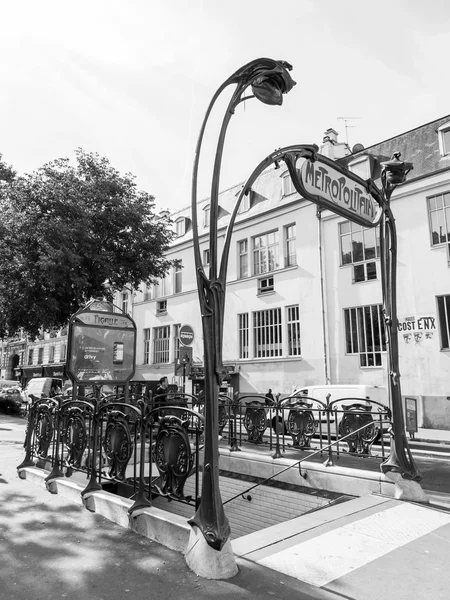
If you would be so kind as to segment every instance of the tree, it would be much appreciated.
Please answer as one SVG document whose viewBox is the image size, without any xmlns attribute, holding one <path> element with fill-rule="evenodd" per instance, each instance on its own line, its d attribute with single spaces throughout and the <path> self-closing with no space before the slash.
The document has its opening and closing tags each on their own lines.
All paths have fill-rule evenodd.
<svg viewBox="0 0 450 600">
<path fill-rule="evenodd" d="M 142 283 L 150 283 L 163 276 L 174 262 L 164 257 L 173 237 L 168 216 L 154 214 L 154 197 L 137 189 L 132 174 L 121 175 L 112 167 L 107 159 L 80 149 L 76 151 L 76 165 L 72 166 L 68 159 L 59 159 L 45 165 L 32 174 L 19 176 L 0 159 L 0 337 L 11 335 L 22 329 L 35 338 L 41 329 L 63 326 L 72 314 L 92 298 L 103 297 L 111 300 L 114 292 L 128 285 L 136 288 Z"/>
</svg>

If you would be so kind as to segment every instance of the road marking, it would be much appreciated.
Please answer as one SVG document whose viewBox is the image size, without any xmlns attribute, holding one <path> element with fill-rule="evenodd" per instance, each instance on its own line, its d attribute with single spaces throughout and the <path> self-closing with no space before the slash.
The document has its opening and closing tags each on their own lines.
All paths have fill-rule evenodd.
<svg viewBox="0 0 450 600">
<path fill-rule="evenodd" d="M 257 561 L 258 563 L 315 586 L 321 587 L 385 555 L 390 552 L 411 542 L 422 536 L 450 523 L 450 514 L 440 512 L 412 504 L 401 504 L 333 530 Z"/>
</svg>

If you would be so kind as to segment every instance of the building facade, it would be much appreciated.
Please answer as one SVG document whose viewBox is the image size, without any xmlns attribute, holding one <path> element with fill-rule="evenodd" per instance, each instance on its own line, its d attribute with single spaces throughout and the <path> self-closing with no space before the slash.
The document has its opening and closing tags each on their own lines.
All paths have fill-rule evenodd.
<svg viewBox="0 0 450 600">
<path fill-rule="evenodd" d="M 296 192 L 286 168 L 270 168 L 261 175 L 241 204 L 235 224 L 228 265 L 223 354 L 228 373 L 224 387 L 227 392 L 291 393 L 297 386 L 356 383 L 387 387 L 387 352 L 383 318 L 378 228 L 366 229 L 311 203 Z M 390 159 L 395 151 L 414 166 L 405 183 L 396 189 L 390 201 L 396 222 L 398 255 L 397 286 L 400 368 L 403 397 L 417 400 L 419 426 L 450 430 L 450 115 L 366 148 L 356 144 L 352 151 L 338 140 L 336 131 L 329 129 L 319 151 L 365 179 L 373 178 L 380 188 L 380 163 Z M 180 261 L 158 284 L 116 294 L 115 304 L 133 317 L 137 327 L 136 381 L 156 382 L 162 376 L 197 393 L 203 384 L 203 339 L 194 263 L 190 205 L 171 215 L 177 235 L 167 256 Z M 33 376 L 53 375 L 65 365 L 67 349 L 67 330 L 44 333 L 35 343 L 18 338 L 1 343 L 0 363 L 3 377 L 19 379 L 23 384 Z M 243 183 L 222 192 L 219 197 L 218 234 L 219 255 L 233 208 Z M 209 264 L 209 199 L 199 202 L 201 255 L 206 270 Z M 188 324 L 194 332 L 188 364 L 180 364 L 179 329 Z"/>
<path fill-rule="evenodd" d="M 223 355 L 229 374 L 230 392 L 289 393 L 298 385 L 360 383 L 387 387 L 387 354 L 383 317 L 378 228 L 366 229 L 305 200 L 295 191 L 287 170 L 271 168 L 262 174 L 243 201 L 234 228 L 228 268 Z M 415 166 L 406 183 L 398 187 L 391 200 L 397 228 L 398 260 L 398 306 L 401 380 L 403 396 L 417 400 L 419 426 L 450 430 L 450 115 L 365 149 L 359 144 L 351 151 L 337 140 L 336 131 L 327 130 L 320 151 L 365 179 L 372 177 L 380 187 L 380 164 L 397 152 Z M 177 366 L 180 326 L 189 324 L 194 331 L 189 380 L 196 391 L 201 387 L 203 343 L 193 255 L 190 206 L 172 215 L 177 236 L 168 255 L 182 263 L 155 286 L 135 291 L 132 296 L 133 314 L 138 330 L 136 379 L 154 380 L 167 375 L 170 381 L 181 384 L 181 366 Z M 219 194 L 219 252 L 223 242 L 230 216 L 243 184 L 239 184 Z M 199 202 L 198 213 L 203 216 L 200 232 L 201 252 L 206 269 L 209 263 L 208 227 L 209 200 Z"/>
<path fill-rule="evenodd" d="M 42 332 L 37 340 L 31 341 L 21 334 L 0 343 L 0 356 L 1 378 L 8 380 L 15 380 L 24 387 L 32 379 L 38 377 L 51 377 L 57 379 L 67 380 L 66 366 L 67 352 L 67 328 L 59 330 L 55 329 L 48 332 Z"/>
</svg>

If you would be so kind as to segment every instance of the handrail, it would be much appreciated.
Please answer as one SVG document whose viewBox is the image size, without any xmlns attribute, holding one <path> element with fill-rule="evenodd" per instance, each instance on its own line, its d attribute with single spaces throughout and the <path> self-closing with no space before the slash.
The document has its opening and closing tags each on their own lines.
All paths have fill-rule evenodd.
<svg viewBox="0 0 450 600">
<path fill-rule="evenodd" d="M 250 498 L 245 498 L 244 494 L 246 494 L 257 487 L 271 480 L 280 475 L 288 470 L 301 464 L 301 463 L 318 454 L 345 440 L 348 437 L 352 436 L 356 433 L 367 428 L 371 424 L 366 424 L 342 437 L 327 445 L 302 458 L 296 462 L 282 470 L 258 483 L 257 483 L 246 490 L 241 492 L 229 499 L 223 502 L 223 506 L 224 505 L 241 496 L 245 499 L 249 499 Z M 390 423 L 390 421 L 384 421 L 384 420 L 380 423 Z"/>
</svg>

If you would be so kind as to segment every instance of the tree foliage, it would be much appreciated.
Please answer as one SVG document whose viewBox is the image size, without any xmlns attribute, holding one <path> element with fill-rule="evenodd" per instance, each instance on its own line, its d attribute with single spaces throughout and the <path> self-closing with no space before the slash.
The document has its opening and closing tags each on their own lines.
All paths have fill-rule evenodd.
<svg viewBox="0 0 450 600">
<path fill-rule="evenodd" d="M 122 175 L 114 169 L 106 158 L 79 149 L 76 153 L 76 164 L 72 165 L 68 159 L 59 159 L 45 165 L 32 174 L 20 176 L 0 159 L 0 337 L 11 335 L 21 328 L 32 337 L 36 336 L 41 328 L 48 329 L 66 324 L 69 316 L 94 297 L 112 298 L 113 293 L 127 285 L 137 288 L 142 282 L 151 282 L 164 275 L 173 263 L 164 257 L 173 236 L 169 218 L 164 214 L 156 215 L 154 211 L 154 197 L 137 189 L 134 178 L 131 174 Z"/>
</svg>

